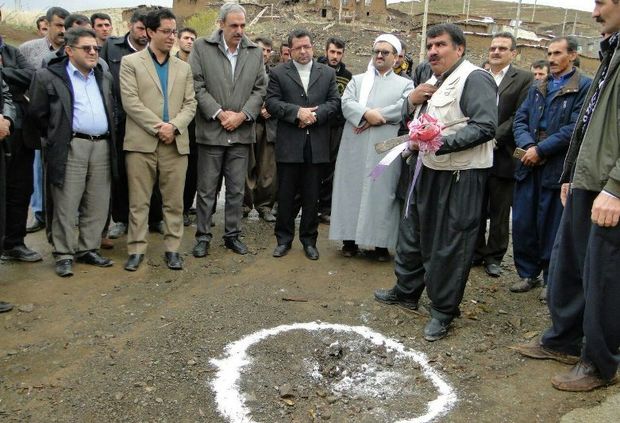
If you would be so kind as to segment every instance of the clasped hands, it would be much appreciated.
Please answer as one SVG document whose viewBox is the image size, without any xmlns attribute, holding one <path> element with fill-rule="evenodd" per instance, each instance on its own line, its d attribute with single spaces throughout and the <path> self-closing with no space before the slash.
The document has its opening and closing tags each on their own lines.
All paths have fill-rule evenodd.
<svg viewBox="0 0 620 423">
<path fill-rule="evenodd" d="M 237 112 L 229 110 L 223 110 L 218 113 L 217 117 L 220 121 L 221 126 L 228 131 L 231 132 L 238 128 L 247 118 L 246 114 L 242 112 Z"/>
<path fill-rule="evenodd" d="M 174 142 L 176 134 L 176 128 L 173 124 L 164 122 L 160 122 L 153 127 L 157 130 L 157 138 L 165 144 L 170 144 Z"/>
<path fill-rule="evenodd" d="M 297 114 L 298 124 L 298 128 L 305 128 L 317 122 L 316 111 L 319 107 L 317 106 L 306 108 L 300 107 Z"/>
<path fill-rule="evenodd" d="M 529 167 L 536 166 L 542 164 L 543 160 L 542 159 L 538 154 L 538 152 L 535 146 L 530 146 L 526 151 L 526 152 L 521 159 L 521 161 L 524 165 Z"/>
<path fill-rule="evenodd" d="M 386 119 L 382 115 L 379 109 L 370 109 L 365 112 L 363 116 L 362 125 L 353 129 L 355 134 L 359 134 L 363 132 L 367 129 L 372 126 L 378 126 L 382 125 L 386 123 Z"/>
</svg>

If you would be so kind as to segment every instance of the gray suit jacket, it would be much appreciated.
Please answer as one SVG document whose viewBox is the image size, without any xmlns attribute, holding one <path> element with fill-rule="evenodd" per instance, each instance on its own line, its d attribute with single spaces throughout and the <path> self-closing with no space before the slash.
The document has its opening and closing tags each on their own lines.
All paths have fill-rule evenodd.
<svg viewBox="0 0 620 423">
<path fill-rule="evenodd" d="M 226 55 L 220 29 L 207 38 L 199 38 L 194 44 L 189 59 L 189 63 L 192 69 L 194 84 L 199 111 L 196 115 L 196 143 L 206 145 L 225 146 L 235 143 L 248 144 L 256 141 L 255 122 L 259 115 L 266 91 L 266 79 L 261 50 L 244 36 L 239 44 L 237 60 L 233 76 L 230 62 Z M 219 109 L 245 113 L 250 118 L 233 131 L 229 132 L 221 126 L 219 119 L 213 117 Z"/>
<path fill-rule="evenodd" d="M 334 69 L 314 61 L 311 70 L 307 95 L 305 91 L 298 72 L 292 60 L 272 68 L 265 102 L 267 110 L 274 118 L 278 119 L 278 125 L 276 139 L 276 161 L 284 163 L 304 163 L 304 148 L 307 132 L 309 131 L 312 153 L 312 163 L 327 163 L 330 159 L 330 120 L 336 119 L 340 112 L 340 99 L 336 82 L 336 75 Z M 317 122 L 307 128 L 299 128 L 297 114 L 300 107 L 312 107 L 318 106 L 316 112 Z"/>
</svg>

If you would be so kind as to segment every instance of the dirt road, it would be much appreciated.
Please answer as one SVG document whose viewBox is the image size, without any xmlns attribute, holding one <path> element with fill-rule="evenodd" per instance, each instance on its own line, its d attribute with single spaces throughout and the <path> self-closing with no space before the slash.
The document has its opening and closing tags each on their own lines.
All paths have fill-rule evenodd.
<svg viewBox="0 0 620 423">
<path fill-rule="evenodd" d="M 242 257 L 224 249 L 222 239 L 222 212 L 218 212 L 215 239 L 208 257 L 198 260 L 186 254 L 184 271 L 174 272 L 164 267 L 161 237 L 151 234 L 147 261 L 136 274 L 121 269 L 126 255 L 124 237 L 109 254 L 117 264 L 108 270 L 76 265 L 74 278 L 62 279 L 55 276 L 49 246 L 44 243 L 42 232 L 28 236 L 27 243 L 46 255 L 42 264 L 0 264 L 0 297 L 21 307 L 0 316 L 0 420 L 14 422 L 227 422 L 216 406 L 214 380 L 222 375 L 212 359 L 224 358 L 226 345 L 262 329 L 313 321 L 365 327 L 402 343 L 406 350 L 424 352 L 430 366 L 454 392 L 457 402 L 436 421 L 463 422 L 553 422 L 572 409 L 595 405 L 620 389 L 615 387 L 588 394 L 568 394 L 553 390 L 549 378 L 565 368 L 557 363 L 521 360 L 508 346 L 537 336 L 548 322 L 546 307 L 536 299 L 538 293 L 510 294 L 506 288 L 517 277 L 508 265 L 501 279 L 489 279 L 480 268 L 473 268 L 462 309 L 463 314 L 446 339 L 430 344 L 420 336 L 427 317 L 373 302 L 373 289 L 393 284 L 392 263 L 378 263 L 366 258 L 345 259 L 338 254 L 338 245 L 327 240 L 328 227 L 320 226 L 320 261 L 307 261 L 298 242 L 288 256 L 279 260 L 270 257 L 274 242 L 272 226 L 256 219 L 246 219 L 243 236 L 253 253 Z M 252 346 L 238 383 L 248 410 L 257 422 L 293 421 L 381 422 L 412 419 L 423 414 L 437 393 L 420 366 L 382 345 L 371 344 L 358 335 L 327 331 L 290 332 L 272 336 Z M 185 233 L 182 251 L 191 252 L 193 227 Z"/>
</svg>

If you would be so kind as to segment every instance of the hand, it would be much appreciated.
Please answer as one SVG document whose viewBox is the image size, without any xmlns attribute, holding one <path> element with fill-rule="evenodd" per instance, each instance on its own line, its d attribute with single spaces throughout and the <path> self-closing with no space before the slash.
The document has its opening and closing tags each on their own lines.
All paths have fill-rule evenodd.
<svg viewBox="0 0 620 423">
<path fill-rule="evenodd" d="M 0 140 L 2 140 L 10 135 L 10 122 L 9 120 L 5 118 L 0 113 Z"/>
<path fill-rule="evenodd" d="M 363 116 L 364 120 L 372 126 L 377 126 L 385 124 L 386 122 L 385 118 L 382 116 L 378 109 L 370 109 L 365 112 Z"/>
<path fill-rule="evenodd" d="M 238 112 L 228 111 L 225 118 L 222 120 L 221 118 L 221 125 L 228 131 L 233 131 L 239 127 L 248 117 L 242 112 Z M 223 112 L 222 112 L 217 116 L 219 117 Z"/>
<path fill-rule="evenodd" d="M 157 137 L 165 144 L 169 144 L 173 143 L 175 139 L 175 134 L 176 128 L 173 124 L 167 123 L 162 122 L 155 125 L 154 128 L 158 130 Z"/>
<path fill-rule="evenodd" d="M 303 128 L 310 125 L 315 123 L 317 120 L 315 112 L 318 108 L 318 105 L 314 107 L 306 108 L 301 108 L 298 110 L 297 117 L 299 120 L 299 126 Z"/>
<path fill-rule="evenodd" d="M 530 167 L 538 165 L 541 163 L 541 159 L 537 151 L 535 146 L 531 146 L 533 147 L 529 147 L 524 155 L 521 159 L 521 162 L 526 166 L 530 166 Z"/>
<path fill-rule="evenodd" d="M 595 198 L 591 212 L 591 219 L 593 223 L 603 227 L 613 227 L 617 226 L 620 219 L 620 199 L 602 192 Z"/>
<path fill-rule="evenodd" d="M 438 87 L 427 83 L 419 84 L 413 91 L 411 91 L 408 97 L 408 100 L 413 106 L 422 104 L 432 97 L 433 94 L 437 91 Z"/>
<path fill-rule="evenodd" d="M 371 126 L 368 122 L 364 122 L 361 126 L 353 128 L 353 132 L 356 134 L 360 134 L 366 130 L 367 129 L 371 127 Z"/>
<path fill-rule="evenodd" d="M 271 116 L 268 112 L 266 108 L 262 106 L 260 114 L 266 120 L 270 118 Z"/>
<path fill-rule="evenodd" d="M 564 208 L 566 205 L 567 198 L 570 188 L 570 183 L 565 183 L 561 185 L 561 193 L 560 191 L 561 198 L 561 202 Z"/>
</svg>

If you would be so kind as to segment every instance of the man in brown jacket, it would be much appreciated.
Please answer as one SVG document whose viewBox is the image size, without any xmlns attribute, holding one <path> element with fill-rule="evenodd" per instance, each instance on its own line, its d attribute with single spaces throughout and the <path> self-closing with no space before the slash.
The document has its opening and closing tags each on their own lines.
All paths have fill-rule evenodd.
<svg viewBox="0 0 620 423">
<path fill-rule="evenodd" d="M 193 72 L 199 111 L 196 116 L 196 139 L 198 146 L 197 221 L 196 245 L 193 250 L 194 257 L 205 257 L 212 237 L 210 226 L 220 176 L 225 178 L 226 191 L 225 204 L 225 246 L 238 254 L 246 254 L 249 250 L 239 238 L 245 182 L 248 167 L 249 147 L 256 139 L 255 122 L 260 113 L 266 91 L 266 78 L 261 50 L 244 35 L 246 12 L 239 4 L 227 3 L 220 8 L 219 19 L 220 28 L 209 37 L 196 40 L 189 61 Z"/>
<path fill-rule="evenodd" d="M 143 260 L 147 245 L 146 239 L 149 203 L 155 181 L 158 176 L 162 198 L 164 214 L 164 239 L 166 247 L 165 255 L 167 266 L 174 270 L 181 270 L 182 264 L 178 251 L 183 231 L 183 192 L 189 147 L 187 128 L 195 113 L 196 104 L 190 67 L 186 63 L 169 54 L 176 37 L 176 17 L 168 8 L 150 11 L 145 21 L 150 43 L 148 48 L 133 54 L 124 56 L 121 63 L 120 80 L 122 103 L 127 116 L 124 146 L 129 189 L 128 260 L 124 268 L 129 271 L 135 271 Z"/>
</svg>

